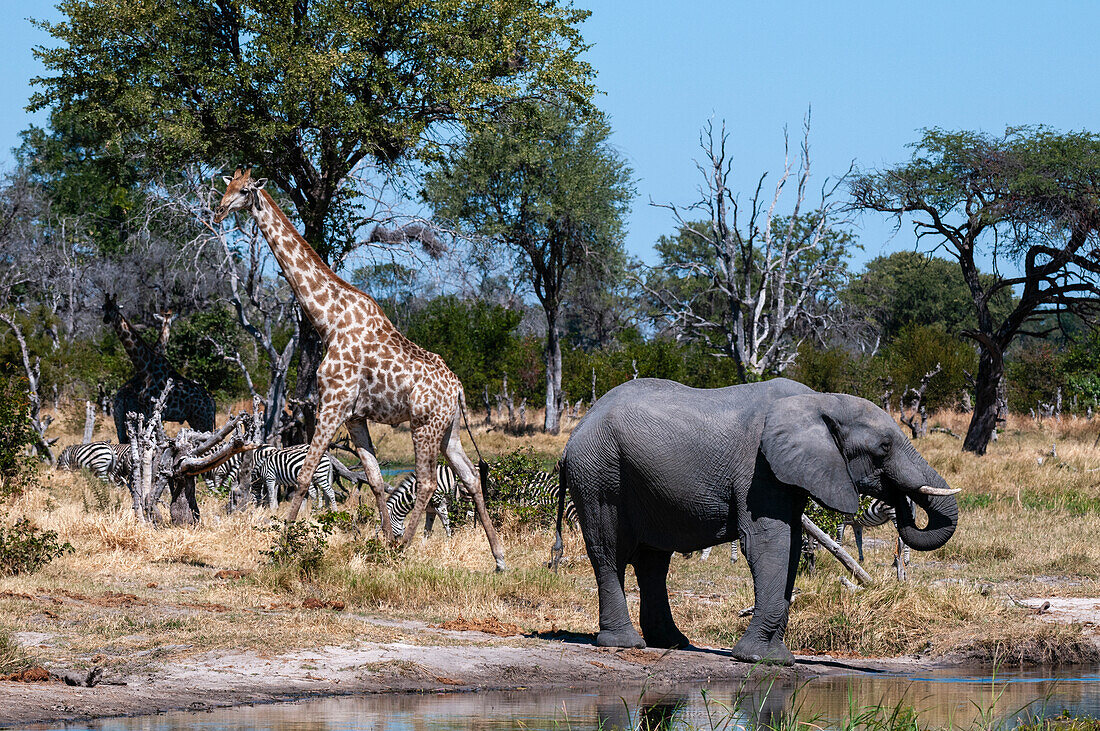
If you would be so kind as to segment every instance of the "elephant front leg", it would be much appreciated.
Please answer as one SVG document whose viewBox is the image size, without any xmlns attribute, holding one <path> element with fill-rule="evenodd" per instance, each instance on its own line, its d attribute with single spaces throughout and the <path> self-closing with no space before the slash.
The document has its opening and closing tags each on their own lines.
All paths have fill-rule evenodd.
<svg viewBox="0 0 1100 731">
<path fill-rule="evenodd" d="M 732 649 L 733 657 L 744 662 L 792 665 L 795 659 L 784 642 L 795 575 L 800 554 L 801 524 L 793 525 L 787 521 L 773 518 L 758 518 L 740 538 L 753 577 L 755 605 L 751 621 L 743 637 Z"/>
</svg>

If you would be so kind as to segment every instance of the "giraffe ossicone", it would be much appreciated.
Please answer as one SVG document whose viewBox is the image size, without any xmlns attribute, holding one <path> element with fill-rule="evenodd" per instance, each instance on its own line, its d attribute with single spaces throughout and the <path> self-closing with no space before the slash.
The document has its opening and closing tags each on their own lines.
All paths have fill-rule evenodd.
<svg viewBox="0 0 1100 731">
<path fill-rule="evenodd" d="M 318 399 L 317 424 L 287 518 L 296 519 L 313 474 L 339 426 L 346 425 L 376 498 L 384 536 L 392 536 L 384 483 L 367 427 L 369 421 L 394 425 L 408 421 L 412 431 L 418 492 L 399 545 L 408 545 L 436 487 L 436 461 L 441 451 L 472 496 L 498 570 L 506 568 L 499 539 L 489 517 L 477 471 L 461 445 L 459 431 L 465 399 L 461 383 L 439 356 L 415 344 L 398 331 L 374 300 L 339 277 L 308 244 L 264 187 L 266 179 L 251 179 L 251 170 L 238 170 L 226 181 L 227 187 L 213 218 L 216 224 L 235 211 L 248 211 L 255 219 L 303 311 L 325 345 L 325 354 L 317 373 Z"/>
</svg>

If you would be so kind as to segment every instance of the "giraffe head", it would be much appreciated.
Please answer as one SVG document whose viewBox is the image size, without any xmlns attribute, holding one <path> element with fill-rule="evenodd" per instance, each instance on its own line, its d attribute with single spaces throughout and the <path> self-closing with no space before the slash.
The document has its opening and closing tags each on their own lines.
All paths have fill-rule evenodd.
<svg viewBox="0 0 1100 731">
<path fill-rule="evenodd" d="M 231 178 L 227 176 L 222 177 L 228 187 L 215 211 L 214 222 L 220 224 L 231 212 L 251 208 L 254 204 L 260 191 L 267 182 L 266 178 L 253 180 L 250 175 L 251 167 L 242 171 L 239 167 Z"/>
<path fill-rule="evenodd" d="M 104 297 L 103 312 L 103 322 L 106 324 L 113 324 L 119 321 L 121 313 L 117 305 L 117 300 L 115 296 L 110 294 L 105 293 Z"/>
</svg>

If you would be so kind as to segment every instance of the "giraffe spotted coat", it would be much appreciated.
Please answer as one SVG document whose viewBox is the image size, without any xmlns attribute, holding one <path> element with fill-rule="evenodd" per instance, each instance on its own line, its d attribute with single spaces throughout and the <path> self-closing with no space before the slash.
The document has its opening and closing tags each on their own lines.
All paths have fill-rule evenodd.
<svg viewBox="0 0 1100 731">
<path fill-rule="evenodd" d="M 472 495 L 499 571 L 505 567 L 498 537 L 487 513 L 478 475 L 462 447 L 458 434 L 464 399 L 461 383 L 439 356 L 411 342 L 397 330 L 372 298 L 336 275 L 303 238 L 264 187 L 266 180 L 252 180 L 249 171 L 240 171 L 226 180 L 227 188 L 214 216 L 217 223 L 233 211 L 248 210 L 257 222 L 305 314 L 325 344 L 325 354 L 317 373 L 318 397 L 317 426 L 288 516 L 295 519 L 312 476 L 338 427 L 346 425 L 376 497 L 385 537 L 392 535 L 383 482 L 367 427 L 369 421 L 391 424 L 410 422 L 415 456 L 415 473 L 419 487 L 416 502 L 408 517 L 410 528 L 399 541 L 408 544 L 436 486 L 435 463 L 441 451 Z"/>
</svg>

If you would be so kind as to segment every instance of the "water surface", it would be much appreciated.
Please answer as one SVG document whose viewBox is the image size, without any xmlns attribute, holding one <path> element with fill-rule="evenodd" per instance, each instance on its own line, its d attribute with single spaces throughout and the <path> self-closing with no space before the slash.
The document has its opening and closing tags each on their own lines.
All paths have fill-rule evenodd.
<svg viewBox="0 0 1100 731">
<path fill-rule="evenodd" d="M 701 684 L 657 692 L 640 687 L 608 688 L 589 691 L 519 691 L 476 693 L 351 696 L 200 712 L 170 713 L 155 716 L 104 720 L 70 728 L 155 731 L 187 728 L 210 729 L 332 729 L 441 730 L 454 729 L 615 729 L 622 728 L 731 729 L 750 727 L 757 721 L 775 721 L 783 714 L 793 714 L 815 726 L 828 727 L 877 707 L 887 714 L 896 707 L 916 709 L 921 728 L 942 727 L 968 728 L 993 722 L 1012 728 L 1019 719 L 1048 717 L 1066 711 L 1074 715 L 1100 716 L 1100 669 L 1090 668 L 1085 672 L 1054 674 L 1041 671 L 971 671 L 945 670 L 915 674 L 851 673 L 789 683 L 763 677 L 746 684 Z"/>
</svg>

